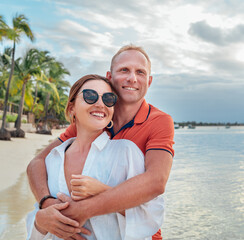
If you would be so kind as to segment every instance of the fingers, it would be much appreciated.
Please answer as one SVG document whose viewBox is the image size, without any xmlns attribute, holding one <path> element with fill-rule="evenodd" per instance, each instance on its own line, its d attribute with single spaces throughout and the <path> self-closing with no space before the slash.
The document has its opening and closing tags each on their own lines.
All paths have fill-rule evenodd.
<svg viewBox="0 0 244 240">
<path fill-rule="evenodd" d="M 72 190 L 71 194 L 71 198 L 74 199 L 78 200 L 76 199 L 80 198 L 78 199 L 84 199 L 93 195 L 84 190 L 78 191 L 74 191 Z"/>
<path fill-rule="evenodd" d="M 79 175 L 72 175 L 72 177 L 71 182 L 70 180 L 71 185 L 82 185 L 82 183 L 85 184 L 85 183 L 89 183 L 91 181 L 95 180 L 95 179 L 89 176 Z"/>
<path fill-rule="evenodd" d="M 87 192 L 87 188 L 82 186 L 77 187 L 79 186 L 71 186 L 71 190 L 74 194 L 75 195 L 82 196 L 83 194 L 83 192 Z"/>
<path fill-rule="evenodd" d="M 72 179 L 81 179 L 85 176 L 81 175 L 78 175 L 72 174 L 71 178 L 72 176 Z"/>
<path fill-rule="evenodd" d="M 70 197 L 65 194 L 59 192 L 58 194 L 57 192 L 57 195 L 58 199 L 62 202 L 68 202 L 72 201 Z"/>
<path fill-rule="evenodd" d="M 85 240 L 87 239 L 78 234 L 76 234 L 70 237 L 65 239 L 66 240 Z"/>
<path fill-rule="evenodd" d="M 91 235 L 91 232 L 87 229 L 83 227 L 80 229 L 80 232 L 86 235 Z"/>
<path fill-rule="evenodd" d="M 71 185 L 71 190 L 74 191 L 79 191 L 79 192 L 87 190 L 85 189 L 87 188 L 81 185 L 82 183 L 78 185 Z"/>
<path fill-rule="evenodd" d="M 79 233 L 82 231 L 78 228 L 74 228 L 66 225 L 62 223 L 58 223 L 56 227 L 53 232 L 54 235 L 58 236 L 58 237 L 63 239 L 64 238 L 70 237 L 77 233 Z"/>
<path fill-rule="evenodd" d="M 81 236 L 82 235 L 76 234 L 72 236 L 69 238 L 64 240 L 86 240 L 86 238 Z"/>
<path fill-rule="evenodd" d="M 81 231 L 77 226 L 75 229 L 75 227 L 63 224 L 64 223 L 59 223 L 58 226 L 59 229 L 63 231 L 62 232 L 68 233 L 69 234 L 80 233 Z"/>
<path fill-rule="evenodd" d="M 64 214 L 59 213 L 59 221 L 64 224 L 69 225 L 73 227 L 79 227 L 79 222 L 76 221 L 63 215 Z"/>
<path fill-rule="evenodd" d="M 72 195 L 74 194 L 71 192 L 71 198 L 75 201 L 79 201 L 84 199 L 84 197 Z"/>
<path fill-rule="evenodd" d="M 79 179 L 81 178 L 77 179 L 71 179 L 70 183 L 72 187 L 73 186 L 78 186 L 82 185 L 82 184 L 84 181 L 84 179 Z"/>
<path fill-rule="evenodd" d="M 36 215 L 36 225 L 40 228 L 54 234 L 60 238 L 66 238 L 71 236 L 75 234 L 76 233 L 80 233 L 81 231 L 79 222 L 76 221 L 71 218 L 65 216 L 59 211 L 66 211 L 66 208 L 72 203 L 64 202 L 66 203 L 62 203 L 56 204 L 45 209 L 39 210 Z"/>
<path fill-rule="evenodd" d="M 64 203 L 55 204 L 54 207 L 54 208 L 60 211 L 61 210 L 65 209 L 69 206 L 69 202 L 66 202 Z"/>
</svg>

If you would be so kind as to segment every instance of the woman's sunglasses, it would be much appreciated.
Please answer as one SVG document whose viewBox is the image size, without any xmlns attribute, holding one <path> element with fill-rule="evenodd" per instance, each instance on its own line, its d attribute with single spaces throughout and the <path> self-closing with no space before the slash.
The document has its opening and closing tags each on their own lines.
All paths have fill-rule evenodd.
<svg viewBox="0 0 244 240">
<path fill-rule="evenodd" d="M 104 93 L 103 95 L 99 95 L 95 90 L 89 89 L 85 89 L 82 91 L 83 95 L 84 101 L 89 104 L 93 104 L 97 102 L 99 98 L 99 96 L 102 96 L 102 100 L 104 104 L 108 107 L 111 107 L 115 105 L 117 100 L 117 96 L 113 93 L 112 92 Z"/>
</svg>

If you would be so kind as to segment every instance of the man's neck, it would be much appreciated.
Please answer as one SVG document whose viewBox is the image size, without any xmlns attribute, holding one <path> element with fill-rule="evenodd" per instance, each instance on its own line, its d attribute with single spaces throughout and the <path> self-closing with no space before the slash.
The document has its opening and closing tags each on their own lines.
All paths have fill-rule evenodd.
<svg viewBox="0 0 244 240">
<path fill-rule="evenodd" d="M 117 133 L 124 125 L 132 120 L 135 116 L 139 110 L 144 99 L 141 100 L 141 101 L 137 103 L 129 104 L 120 103 L 116 104 L 115 110 L 113 118 L 114 126 L 113 128 L 115 133 Z"/>
</svg>

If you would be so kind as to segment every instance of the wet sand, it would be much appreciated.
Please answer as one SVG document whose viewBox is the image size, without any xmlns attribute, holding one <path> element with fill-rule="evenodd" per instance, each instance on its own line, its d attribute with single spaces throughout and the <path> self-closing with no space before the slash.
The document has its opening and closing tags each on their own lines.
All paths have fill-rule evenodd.
<svg viewBox="0 0 244 240">
<path fill-rule="evenodd" d="M 25 139 L 12 138 L 12 141 L 0 141 L 0 165 L 1 163 L 0 172 L 0 240 L 13 239 L 18 240 L 22 240 L 26 238 L 25 218 L 27 213 L 32 210 L 35 200 L 30 190 L 27 177 L 25 171 L 29 162 L 36 154 L 40 150 L 51 141 L 57 138 L 65 129 L 60 130 L 53 130 L 53 135 L 42 135 L 31 133 L 27 133 Z"/>
</svg>

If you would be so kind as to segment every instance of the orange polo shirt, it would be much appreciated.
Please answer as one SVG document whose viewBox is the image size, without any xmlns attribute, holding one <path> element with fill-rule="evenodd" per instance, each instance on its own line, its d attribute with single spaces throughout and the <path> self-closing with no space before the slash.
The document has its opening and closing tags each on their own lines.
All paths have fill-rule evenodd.
<svg viewBox="0 0 244 240">
<path fill-rule="evenodd" d="M 174 157 L 173 143 L 174 145 L 173 137 L 174 139 L 174 125 L 173 120 L 171 116 L 161 111 L 153 106 L 149 104 L 144 100 L 139 110 L 134 118 L 129 122 L 122 127 L 116 134 L 113 132 L 113 128 L 109 129 L 112 139 L 127 139 L 133 141 L 141 150 L 145 155 L 147 151 L 152 150 L 161 150 L 169 152 Z M 76 136 L 76 128 L 74 124 L 68 127 L 64 133 L 60 135 L 60 140 L 63 141 Z M 151 238 L 154 240 L 158 239 L 162 239 L 161 234 L 161 229 Z"/>
</svg>

